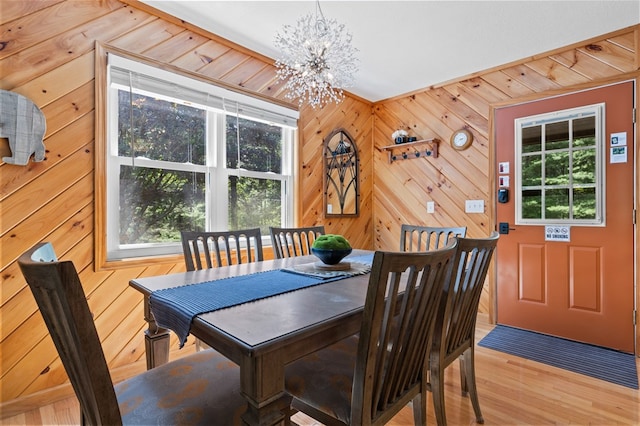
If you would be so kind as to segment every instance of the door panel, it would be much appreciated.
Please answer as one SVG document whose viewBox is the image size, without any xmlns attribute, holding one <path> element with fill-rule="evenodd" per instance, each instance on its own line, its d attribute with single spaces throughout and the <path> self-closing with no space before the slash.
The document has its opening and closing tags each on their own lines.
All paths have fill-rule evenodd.
<svg viewBox="0 0 640 426">
<path fill-rule="evenodd" d="M 499 323 L 634 353 L 634 327 L 632 321 L 634 293 L 634 228 L 633 221 L 634 195 L 634 131 L 632 118 L 634 82 L 625 82 L 609 86 L 495 110 L 496 134 L 496 164 L 507 162 L 511 165 L 508 173 L 500 173 L 500 177 L 507 176 L 513 194 L 506 203 L 496 205 L 497 223 L 507 222 L 509 233 L 501 235 L 497 254 L 498 275 L 497 300 L 497 319 Z M 605 187 L 605 226 L 586 226 L 570 225 L 570 238 L 569 242 L 545 241 L 545 225 L 516 225 L 515 167 L 516 143 L 514 121 L 518 118 L 584 106 L 605 103 L 604 143 L 605 147 L 604 177 Z M 610 142 L 610 134 L 627 132 L 627 162 L 612 162 Z"/>
<path fill-rule="evenodd" d="M 569 253 L 570 273 L 569 292 L 570 296 L 569 307 L 573 309 L 595 312 L 601 312 L 601 295 L 603 291 L 600 271 L 601 255 L 601 249 L 597 248 L 569 247 Z"/>
<path fill-rule="evenodd" d="M 546 303 L 545 278 L 545 246 L 541 244 L 519 244 L 519 255 L 518 259 L 519 265 L 518 271 L 522 271 L 521 276 L 518 281 L 521 283 L 518 299 L 531 302 Z"/>
</svg>

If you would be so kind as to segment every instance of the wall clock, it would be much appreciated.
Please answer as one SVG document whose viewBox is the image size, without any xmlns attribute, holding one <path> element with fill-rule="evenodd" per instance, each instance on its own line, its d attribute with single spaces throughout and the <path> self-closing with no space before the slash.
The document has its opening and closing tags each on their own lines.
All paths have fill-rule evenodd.
<svg viewBox="0 0 640 426">
<path fill-rule="evenodd" d="M 465 129 L 461 129 L 454 132 L 451 136 L 450 141 L 453 148 L 457 150 L 462 150 L 466 149 L 470 146 L 473 141 L 473 134 Z"/>
</svg>

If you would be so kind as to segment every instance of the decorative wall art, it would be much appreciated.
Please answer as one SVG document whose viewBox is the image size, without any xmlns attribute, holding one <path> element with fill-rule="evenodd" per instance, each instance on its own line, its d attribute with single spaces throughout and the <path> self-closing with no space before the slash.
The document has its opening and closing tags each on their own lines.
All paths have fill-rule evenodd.
<svg viewBox="0 0 640 426">
<path fill-rule="evenodd" d="M 0 90 L 0 137 L 8 139 L 12 157 L 2 157 L 4 163 L 18 165 L 27 165 L 32 154 L 34 154 L 34 161 L 39 162 L 45 159 L 45 148 L 43 140 L 46 129 L 46 121 L 43 113 L 31 100 L 15 92 Z"/>
<path fill-rule="evenodd" d="M 324 185 L 325 217 L 334 216 L 359 216 L 359 168 L 358 151 L 354 141 L 345 129 L 336 129 L 325 138 L 323 147 L 325 171 Z"/>
</svg>

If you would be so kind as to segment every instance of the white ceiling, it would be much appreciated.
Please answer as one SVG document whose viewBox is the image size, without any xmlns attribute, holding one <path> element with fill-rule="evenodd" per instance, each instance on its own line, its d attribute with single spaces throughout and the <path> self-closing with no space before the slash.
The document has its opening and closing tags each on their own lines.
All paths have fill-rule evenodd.
<svg viewBox="0 0 640 426">
<path fill-rule="evenodd" d="M 359 67 L 355 85 L 347 91 L 373 102 L 403 94 L 551 50 L 640 23 L 640 0 L 528 0 L 460 1 L 456 0 L 366 1 L 321 0 L 320 4 L 325 17 L 345 24 L 352 36 L 354 46 L 358 49 Z M 273 44 L 274 37 L 286 24 L 295 25 L 297 18 L 315 11 L 314 0 L 282 1 L 142 0 L 150 5 L 276 60 L 279 54 Z"/>
</svg>

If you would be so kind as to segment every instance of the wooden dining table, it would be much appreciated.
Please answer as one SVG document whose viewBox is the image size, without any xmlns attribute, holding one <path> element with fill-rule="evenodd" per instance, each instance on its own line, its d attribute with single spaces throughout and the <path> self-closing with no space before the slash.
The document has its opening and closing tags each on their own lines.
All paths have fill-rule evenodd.
<svg viewBox="0 0 640 426">
<path fill-rule="evenodd" d="M 243 416 L 244 423 L 250 425 L 265 425 L 284 424 L 288 415 L 290 400 L 284 390 L 284 378 L 285 366 L 293 361 L 354 334 L 360 330 L 361 320 L 369 278 L 369 274 L 358 275 L 244 303 L 194 316 L 189 332 L 240 366 L 241 391 L 247 402 L 247 409 Z M 151 312 L 149 298 L 154 291 L 193 284 L 314 263 L 319 259 L 313 256 L 292 257 L 160 276 L 132 279 L 129 284 L 144 295 L 144 316 L 149 326 L 145 333 L 147 368 L 167 363 L 169 355 L 169 330 L 157 325 Z M 374 254 L 370 251 L 354 250 L 350 257 Z"/>
</svg>

